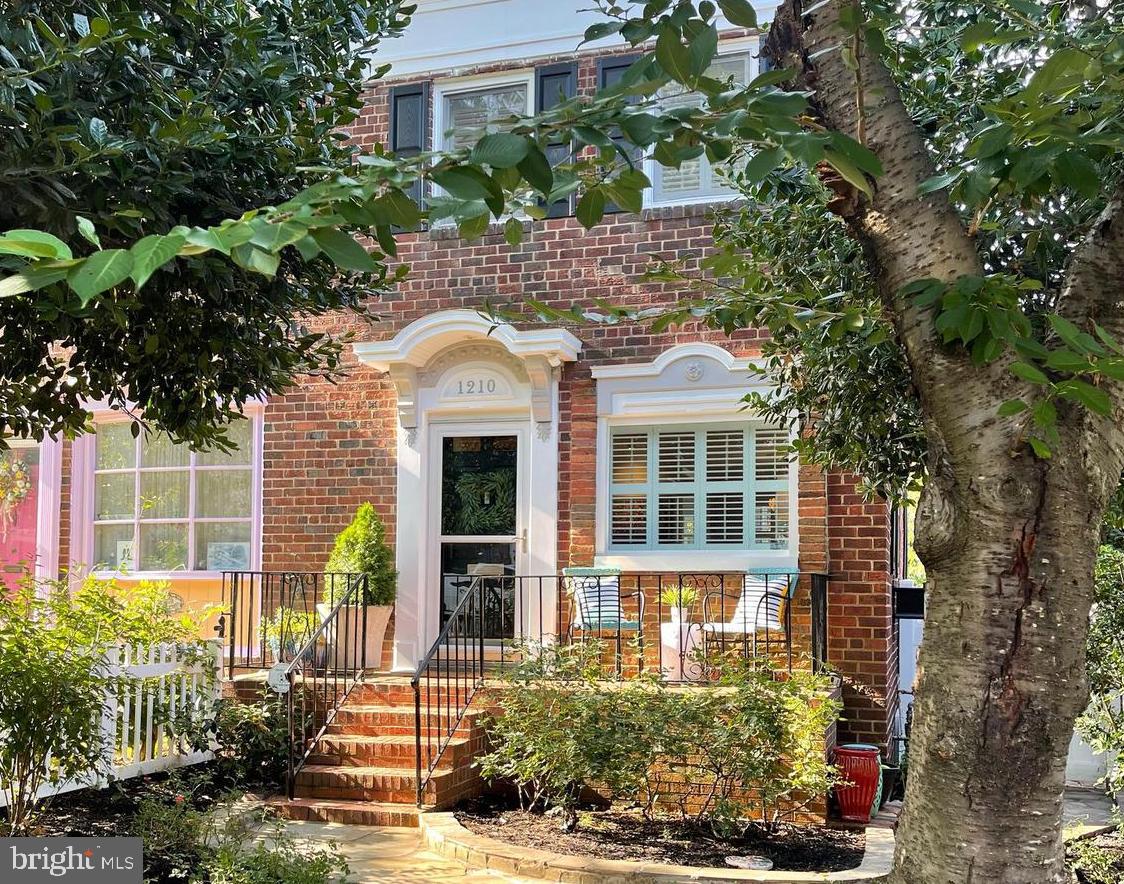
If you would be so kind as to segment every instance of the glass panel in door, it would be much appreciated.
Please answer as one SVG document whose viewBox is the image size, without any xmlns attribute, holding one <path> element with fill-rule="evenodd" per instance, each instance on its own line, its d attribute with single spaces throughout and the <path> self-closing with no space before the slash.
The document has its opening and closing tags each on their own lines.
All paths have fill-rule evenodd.
<svg viewBox="0 0 1124 884">
<path fill-rule="evenodd" d="M 441 568 L 442 578 L 441 623 L 443 627 L 463 595 L 476 585 L 482 586 L 483 610 L 476 615 L 483 618 L 485 639 L 513 639 L 516 613 L 515 568 L 517 534 L 518 437 L 513 435 L 444 436 L 441 448 L 442 501 L 441 506 Z"/>
</svg>

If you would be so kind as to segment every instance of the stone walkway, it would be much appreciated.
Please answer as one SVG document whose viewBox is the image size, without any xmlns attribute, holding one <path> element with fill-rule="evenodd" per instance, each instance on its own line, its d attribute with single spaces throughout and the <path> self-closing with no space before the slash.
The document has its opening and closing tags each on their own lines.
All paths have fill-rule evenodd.
<svg viewBox="0 0 1124 884">
<path fill-rule="evenodd" d="M 1083 831 L 1101 828 L 1113 822 L 1113 805 L 1107 795 L 1100 790 L 1069 787 L 1065 790 L 1063 808 L 1063 824 L 1067 835 L 1079 834 Z"/>
<path fill-rule="evenodd" d="M 419 829 L 369 827 L 311 822 L 290 821 L 283 823 L 287 834 L 301 843 L 314 844 L 335 841 L 350 867 L 349 882 L 397 882 L 401 884 L 445 884 L 449 882 L 489 882 L 493 884 L 532 884 L 528 880 L 488 870 L 468 870 L 459 864 L 425 849 Z"/>
</svg>

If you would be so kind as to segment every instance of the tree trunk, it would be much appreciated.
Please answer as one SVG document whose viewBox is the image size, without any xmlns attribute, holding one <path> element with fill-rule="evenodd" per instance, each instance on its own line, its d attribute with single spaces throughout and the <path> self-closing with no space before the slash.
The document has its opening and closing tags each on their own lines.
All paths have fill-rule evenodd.
<svg viewBox="0 0 1124 884">
<path fill-rule="evenodd" d="M 916 186 L 936 173 L 921 134 L 911 120 L 890 74 L 877 58 L 859 52 L 858 79 L 838 50 L 852 39 L 839 28 L 840 9 L 853 7 L 851 0 L 811 4 L 809 15 L 798 0 L 787 0 L 776 13 L 765 53 L 796 72 L 799 85 L 813 93 L 814 110 L 826 126 L 863 139 L 883 163 L 872 200 L 831 181 L 840 198 L 833 203 L 862 244 L 877 274 L 881 297 L 909 361 L 925 420 L 930 473 L 917 518 L 917 551 L 927 571 L 927 611 L 910 753 L 905 809 L 897 830 L 894 882 L 1004 882 L 1030 884 L 1067 880 L 1061 843 L 1061 808 L 1065 760 L 1075 718 L 1086 702 L 1085 645 L 1100 520 L 1124 462 L 1124 437 L 1116 423 L 1064 402 L 1057 412 L 1061 444 L 1048 461 L 1035 458 L 1019 437 L 1018 422 L 996 416 L 1000 403 L 1015 396 L 1033 401 L 1040 393 L 1009 373 L 1010 356 L 979 367 L 962 348 L 942 345 L 931 314 L 900 294 L 903 284 L 925 277 L 951 281 L 963 274 L 984 274 L 975 244 L 943 194 L 920 195 Z M 1060 309 L 1082 326 L 1095 319 L 1117 332 L 1124 260 L 1124 226 L 1117 198 L 1074 257 Z M 1119 411 L 1120 384 L 1110 385 Z"/>
</svg>

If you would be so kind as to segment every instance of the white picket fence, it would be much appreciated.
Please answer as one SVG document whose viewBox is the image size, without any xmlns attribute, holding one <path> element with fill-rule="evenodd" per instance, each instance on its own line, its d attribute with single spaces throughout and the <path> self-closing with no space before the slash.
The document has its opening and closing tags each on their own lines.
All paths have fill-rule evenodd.
<svg viewBox="0 0 1124 884">
<path fill-rule="evenodd" d="M 214 758 L 211 750 L 196 751 L 173 731 L 172 725 L 178 713 L 187 710 L 204 713 L 221 695 L 221 641 L 217 639 L 204 642 L 203 654 L 171 643 L 146 646 L 112 646 L 106 657 L 106 673 L 109 677 L 99 730 L 104 762 L 101 769 L 86 776 L 45 785 L 39 791 L 39 797 L 61 794 L 90 786 L 103 787 L 112 781 L 200 763 Z M 0 785 L 0 808 L 9 802 L 7 790 Z"/>
</svg>

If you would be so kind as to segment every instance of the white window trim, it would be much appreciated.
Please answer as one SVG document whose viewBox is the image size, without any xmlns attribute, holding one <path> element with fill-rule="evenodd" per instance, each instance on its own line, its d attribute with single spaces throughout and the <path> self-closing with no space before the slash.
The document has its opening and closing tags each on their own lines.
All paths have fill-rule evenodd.
<svg viewBox="0 0 1124 884">
<path fill-rule="evenodd" d="M 750 360 L 736 358 L 715 344 L 697 343 L 674 346 L 649 363 L 593 367 L 593 376 L 598 385 L 595 488 L 595 566 L 635 572 L 674 571 L 716 572 L 738 572 L 767 567 L 795 570 L 798 565 L 799 537 L 799 465 L 794 459 L 789 468 L 789 533 L 787 549 L 713 549 L 673 550 L 667 549 L 630 551 L 610 550 L 611 432 L 618 427 L 650 427 L 661 424 L 728 423 L 740 425 L 764 423 L 760 416 L 744 408 L 743 398 L 751 388 L 766 389 L 765 378 L 748 373 Z M 704 364 L 724 377 L 720 386 L 698 389 L 677 379 L 676 365 L 685 361 L 688 369 Z M 789 431 L 794 438 L 795 425 Z"/>
<path fill-rule="evenodd" d="M 72 573 L 92 573 L 95 577 L 146 580 L 220 580 L 223 572 L 200 569 L 164 570 L 93 570 L 95 474 L 96 460 L 96 434 L 90 432 L 74 442 L 71 473 L 71 542 L 70 569 Z M 263 456 L 265 403 L 257 401 L 245 404 L 241 412 L 252 422 L 250 546 L 250 570 L 260 570 L 262 537 Z M 131 416 L 114 409 L 96 407 L 90 409 L 95 425 L 132 420 Z M 189 561 L 194 561 L 194 549 L 189 551 Z"/>
<path fill-rule="evenodd" d="M 729 191 L 668 199 L 656 198 L 656 183 L 658 174 L 656 162 L 649 153 L 644 159 L 644 171 L 653 186 L 645 189 L 643 196 L 643 208 L 666 208 L 682 206 L 720 204 L 740 199 L 741 194 L 735 191 Z M 759 61 L 754 51 L 759 45 L 759 39 L 757 35 L 721 41 L 716 58 L 745 53 L 749 56 L 748 79 L 752 81 L 759 73 Z"/>
<path fill-rule="evenodd" d="M 444 139 L 446 127 L 444 102 L 447 97 L 506 86 L 521 85 L 525 87 L 526 100 L 523 115 L 533 115 L 535 98 L 535 68 L 488 74 L 437 79 L 433 83 L 432 100 L 433 128 L 431 134 L 431 143 L 435 150 L 445 150 Z M 439 228 L 456 226 L 451 218 L 443 218 L 430 226 Z M 437 185 L 430 182 L 431 195 L 441 195 L 445 192 Z"/>
</svg>

